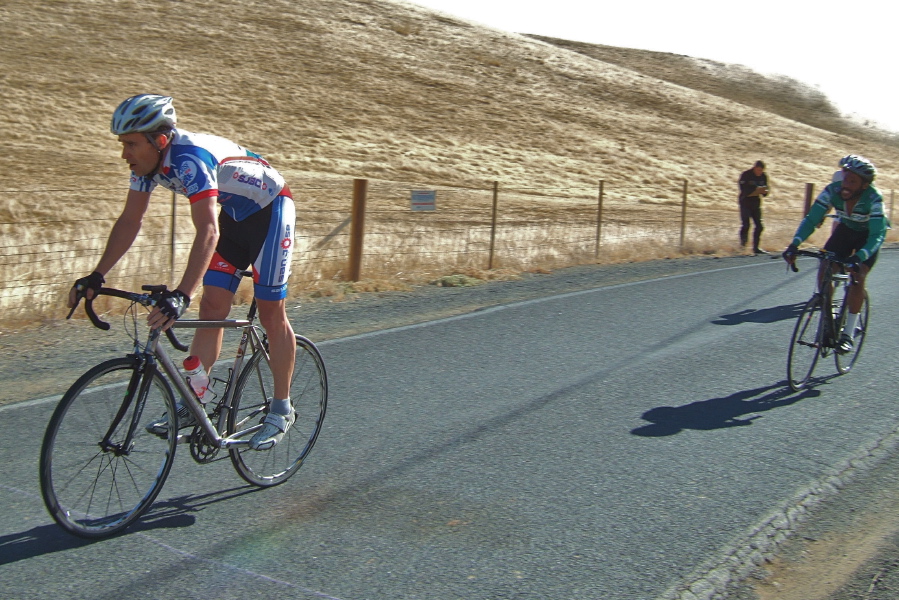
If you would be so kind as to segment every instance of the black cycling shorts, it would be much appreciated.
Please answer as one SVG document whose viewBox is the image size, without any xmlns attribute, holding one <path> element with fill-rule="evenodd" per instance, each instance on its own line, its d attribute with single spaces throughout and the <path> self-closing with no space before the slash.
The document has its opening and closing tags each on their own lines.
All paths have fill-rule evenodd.
<svg viewBox="0 0 899 600">
<path fill-rule="evenodd" d="M 849 258 L 859 250 L 866 244 L 869 234 L 865 231 L 856 231 L 839 222 L 832 234 L 825 244 L 824 249 L 835 253 L 837 257 L 844 260 Z M 878 256 L 879 249 L 866 260 L 862 262 L 870 268 L 873 268 Z"/>
</svg>

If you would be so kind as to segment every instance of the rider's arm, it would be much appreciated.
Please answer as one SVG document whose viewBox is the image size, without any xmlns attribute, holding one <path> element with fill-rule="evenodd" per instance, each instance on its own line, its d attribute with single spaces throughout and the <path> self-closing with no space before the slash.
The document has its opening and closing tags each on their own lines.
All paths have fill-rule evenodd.
<svg viewBox="0 0 899 600">
<path fill-rule="evenodd" d="M 121 259 L 131 246 L 139 233 L 142 225 L 142 220 L 149 205 L 150 193 L 133 190 L 129 190 L 124 209 L 116 221 L 111 231 L 104 251 L 95 270 L 103 275 L 107 274 L 117 262 Z"/>
<path fill-rule="evenodd" d="M 868 223 L 868 236 L 865 245 L 855 253 L 862 262 L 868 259 L 874 252 L 878 251 L 885 238 L 886 232 L 886 220 L 884 216 L 882 202 L 874 202 Z"/>
<path fill-rule="evenodd" d="M 218 241 L 219 235 L 217 216 L 217 196 L 213 195 L 193 202 L 191 206 L 191 216 L 196 230 L 196 234 L 191 248 L 185 273 L 176 288 L 191 297 L 200 285 L 214 253 Z"/>
<path fill-rule="evenodd" d="M 191 216 L 196 229 L 196 235 L 189 254 L 188 263 L 181 280 L 172 294 L 183 293 L 183 300 L 177 300 L 168 314 L 158 305 L 151 311 L 147 318 L 148 325 L 152 328 L 159 328 L 163 330 L 170 328 L 187 307 L 191 297 L 200 285 L 214 253 L 219 235 L 216 210 L 217 196 L 214 195 L 191 202 Z"/>
</svg>

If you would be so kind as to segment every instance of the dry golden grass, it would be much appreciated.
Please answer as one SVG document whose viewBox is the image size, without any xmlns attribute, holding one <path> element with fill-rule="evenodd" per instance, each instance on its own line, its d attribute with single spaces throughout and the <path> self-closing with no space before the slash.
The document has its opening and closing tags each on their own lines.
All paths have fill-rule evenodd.
<svg viewBox="0 0 899 600">
<path fill-rule="evenodd" d="M 484 28 L 406 3 L 383 0 L 222 0 L 213 3 L 196 0 L 7 0 L 1 6 L 0 128 L 9 140 L 4 171 L 0 178 L 0 233 L 4 265 L 17 279 L 4 289 L 0 304 L 8 318 L 31 314 L 54 316 L 71 279 L 92 268 L 123 198 L 128 176 L 114 137 L 107 132 L 110 112 L 124 97 L 141 91 L 174 95 L 182 128 L 227 136 L 266 156 L 284 173 L 299 202 L 296 280 L 306 290 L 345 296 L 346 236 L 353 177 L 371 179 L 364 274 L 371 286 L 420 283 L 469 269 L 486 269 L 493 181 L 501 183 L 501 217 L 494 268 L 514 271 L 595 261 L 592 239 L 597 181 L 606 185 L 601 261 L 616 261 L 693 252 L 734 252 L 736 176 L 760 157 L 768 161 L 773 187 L 766 240 L 783 243 L 798 219 L 805 182 L 828 182 L 837 158 L 851 151 L 871 156 L 881 169 L 881 189 L 897 187 L 895 138 L 844 124 L 804 87 L 708 61 L 546 41 Z M 171 196 L 157 193 L 136 250 L 110 274 L 122 286 L 139 278 L 169 282 L 180 267 L 192 236 L 185 202 L 180 201 L 174 270 L 169 264 Z M 439 190 L 439 211 L 425 216 L 408 211 L 408 191 L 421 187 Z M 683 248 L 678 243 L 682 181 L 690 181 L 690 236 Z"/>
</svg>

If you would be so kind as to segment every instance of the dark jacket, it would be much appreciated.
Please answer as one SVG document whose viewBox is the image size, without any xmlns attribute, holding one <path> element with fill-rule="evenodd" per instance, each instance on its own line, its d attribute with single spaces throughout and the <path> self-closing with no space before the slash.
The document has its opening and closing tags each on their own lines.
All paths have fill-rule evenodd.
<svg viewBox="0 0 899 600">
<path fill-rule="evenodd" d="M 758 195 L 750 196 L 757 187 L 767 187 L 768 183 L 767 174 L 763 172 L 760 176 L 756 176 L 752 168 L 741 174 L 738 183 L 740 191 L 739 200 L 751 197 L 758 198 Z M 767 192 L 762 195 L 767 196 Z"/>
</svg>

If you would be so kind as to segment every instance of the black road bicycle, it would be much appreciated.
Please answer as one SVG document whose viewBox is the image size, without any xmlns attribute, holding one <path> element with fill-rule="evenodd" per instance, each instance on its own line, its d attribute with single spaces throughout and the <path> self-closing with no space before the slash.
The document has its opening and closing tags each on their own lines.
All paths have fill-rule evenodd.
<svg viewBox="0 0 899 600">
<path fill-rule="evenodd" d="M 126 356 L 105 361 L 83 374 L 62 397 L 50 420 L 42 444 L 40 460 L 40 484 L 45 505 L 56 522 L 68 532 L 86 538 L 101 538 L 121 532 L 148 510 L 160 492 L 172 466 L 178 444 L 188 444 L 194 461 L 205 464 L 226 453 L 238 474 L 251 485 L 264 487 L 282 484 L 302 466 L 319 435 L 327 407 L 328 385 L 323 359 L 314 344 L 304 337 L 296 335 L 296 361 L 289 392 L 297 420 L 281 441 L 268 451 L 250 450 L 249 440 L 260 427 L 272 396 L 273 385 L 267 337 L 255 323 L 257 308 L 254 299 L 246 319 L 213 321 L 177 320 L 174 328 L 236 328 L 243 329 L 235 360 L 225 379 L 213 378 L 214 387 L 225 385 L 215 399 L 203 405 L 159 342 L 159 330 L 150 330 L 144 342 L 139 340 L 138 306 L 151 307 L 157 303 L 166 286 L 143 286 L 144 294 L 103 287 L 98 294 L 124 298 L 132 303 L 128 312 L 133 326 L 134 351 Z M 195 427 L 180 431 L 175 408 L 176 394 L 199 421 Z M 165 413 L 169 415 L 168 431 L 161 435 L 150 433 L 145 427 Z M 84 306 L 93 324 L 102 329 L 111 328 L 95 314 L 91 299 Z M 186 351 L 171 329 L 166 331 L 169 341 L 179 350 Z"/>
<path fill-rule="evenodd" d="M 851 334 L 854 343 L 851 351 L 843 353 L 839 347 L 840 336 L 845 324 L 848 311 L 848 297 L 850 286 L 855 285 L 853 274 L 846 263 L 837 258 L 834 253 L 826 251 L 797 250 L 796 255 L 816 258 L 822 265 L 816 291 L 806 304 L 797 320 L 790 343 L 787 365 L 787 374 L 790 387 L 795 391 L 799 391 L 808 385 L 819 358 L 834 354 L 837 371 L 840 375 L 848 373 L 856 362 L 862 349 L 869 323 L 870 302 L 866 291 L 855 330 Z M 837 298 L 836 290 L 839 285 L 845 289 L 842 299 Z M 793 270 L 798 271 L 794 263 Z"/>
</svg>

